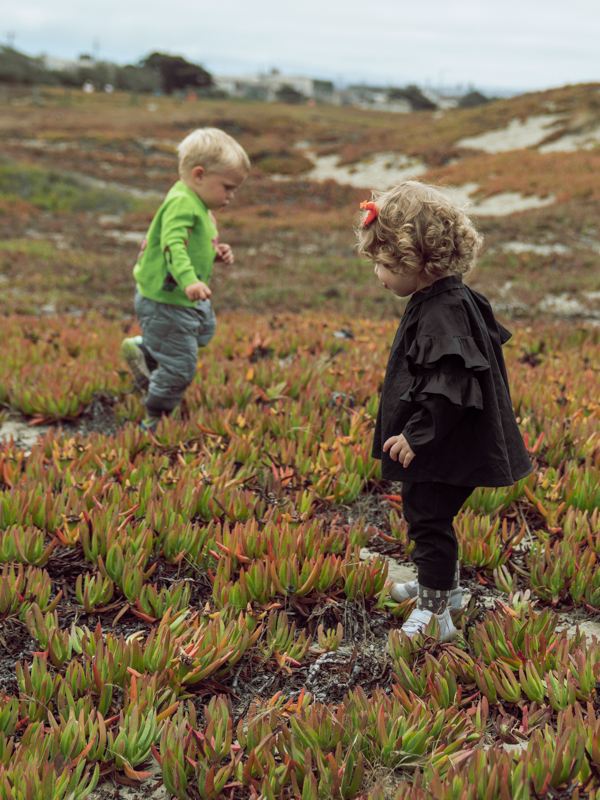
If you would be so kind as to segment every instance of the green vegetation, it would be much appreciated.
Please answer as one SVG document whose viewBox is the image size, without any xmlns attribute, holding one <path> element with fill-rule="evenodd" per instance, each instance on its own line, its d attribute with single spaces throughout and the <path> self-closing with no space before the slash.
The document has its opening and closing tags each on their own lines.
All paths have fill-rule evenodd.
<svg viewBox="0 0 600 800">
<path fill-rule="evenodd" d="M 415 601 L 397 604 L 389 596 L 387 556 L 406 562 L 411 550 L 397 487 L 382 482 L 369 450 L 378 385 L 394 325 L 331 315 L 234 315 L 223 318 L 182 407 L 150 437 L 137 426 L 144 409 L 115 358 L 124 327 L 104 319 L 6 317 L 1 330 L 0 402 L 37 422 L 76 419 L 109 399 L 121 428 L 115 436 L 51 429 L 27 452 L 10 441 L 0 444 L 0 618 L 5 645 L 0 667 L 14 677 L 0 693 L 0 765 L 3 799 L 12 800 L 25 784 L 33 800 L 83 798 L 107 775 L 139 787 L 154 755 L 166 788 L 180 800 L 255 798 L 377 800 L 451 800 L 595 798 L 600 790 L 600 729 L 597 719 L 598 640 L 558 630 L 558 611 L 600 609 L 600 448 L 596 388 L 599 331 L 535 325 L 517 329 L 506 351 L 515 408 L 536 471 L 513 487 L 476 490 L 456 521 L 463 578 L 474 594 L 456 620 L 460 635 L 450 646 L 436 643 L 434 629 L 410 642 L 398 631 Z M 525 745 L 506 753 L 504 743 Z"/>
<path fill-rule="evenodd" d="M 58 214 L 71 214 L 88 211 L 116 214 L 136 209 L 139 205 L 134 198 L 114 189 L 106 188 L 93 188 L 80 179 L 58 171 L 44 169 L 34 166 L 6 163 L 0 163 L 0 196 L 6 207 L 18 200 L 24 200 L 37 209 Z"/>
</svg>

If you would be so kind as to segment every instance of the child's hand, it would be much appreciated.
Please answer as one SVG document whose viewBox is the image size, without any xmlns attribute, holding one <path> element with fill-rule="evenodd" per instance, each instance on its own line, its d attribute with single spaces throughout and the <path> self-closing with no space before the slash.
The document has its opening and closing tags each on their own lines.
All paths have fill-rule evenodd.
<svg viewBox="0 0 600 800">
<path fill-rule="evenodd" d="M 219 244 L 217 247 L 217 255 L 216 260 L 224 263 L 231 266 L 234 262 L 234 258 L 231 246 L 227 244 Z"/>
<path fill-rule="evenodd" d="M 401 435 L 389 437 L 382 447 L 384 452 L 390 451 L 389 454 L 392 460 L 396 460 L 403 465 L 404 468 L 408 467 L 415 456 L 415 454 L 402 433 Z"/>
<path fill-rule="evenodd" d="M 211 290 L 203 281 L 198 281 L 187 286 L 184 290 L 186 295 L 190 301 L 205 300 L 211 296 Z"/>
</svg>

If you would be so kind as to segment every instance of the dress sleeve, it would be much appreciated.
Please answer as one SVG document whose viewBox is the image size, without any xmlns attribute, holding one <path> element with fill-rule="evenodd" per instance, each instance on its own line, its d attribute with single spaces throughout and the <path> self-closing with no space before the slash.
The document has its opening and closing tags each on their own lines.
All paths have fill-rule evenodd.
<svg viewBox="0 0 600 800">
<path fill-rule="evenodd" d="M 414 374 L 417 368 L 431 368 L 435 366 L 445 357 L 454 356 L 462 361 L 466 369 L 477 371 L 484 371 L 490 368 L 489 363 L 477 346 L 476 342 L 471 336 L 441 335 L 437 336 L 424 334 L 417 336 L 411 345 L 406 355 L 410 371 Z"/>
<path fill-rule="evenodd" d="M 489 369 L 489 364 L 470 337 L 451 337 L 427 337 L 427 341 L 421 341 L 426 337 L 419 337 L 413 344 L 407 355 L 410 370 L 414 377 L 410 386 L 400 400 L 420 406 L 406 424 L 403 433 L 415 453 L 421 448 L 441 441 L 460 421 L 468 409 L 483 409 L 483 398 L 477 373 Z"/>
<path fill-rule="evenodd" d="M 501 345 L 503 345 L 507 342 L 512 338 L 512 333 L 508 330 L 496 320 L 497 327 Z"/>
<path fill-rule="evenodd" d="M 466 408 L 454 404 L 442 395 L 432 395 L 422 402 L 422 407 L 410 418 L 405 427 L 403 433 L 412 450 L 416 453 L 426 445 L 435 444 L 443 439 L 459 422 L 466 412 Z"/>
</svg>

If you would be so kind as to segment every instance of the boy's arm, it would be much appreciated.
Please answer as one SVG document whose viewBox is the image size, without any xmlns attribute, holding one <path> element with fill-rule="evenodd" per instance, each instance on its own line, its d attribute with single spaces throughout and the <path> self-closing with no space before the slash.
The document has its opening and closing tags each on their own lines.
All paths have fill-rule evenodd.
<svg viewBox="0 0 600 800">
<path fill-rule="evenodd" d="M 195 269 L 190 259 L 187 247 L 188 238 L 194 223 L 194 212 L 185 199 L 177 199 L 168 204 L 164 210 L 161 222 L 161 229 L 160 246 L 169 272 L 182 289 L 198 281 Z"/>
</svg>

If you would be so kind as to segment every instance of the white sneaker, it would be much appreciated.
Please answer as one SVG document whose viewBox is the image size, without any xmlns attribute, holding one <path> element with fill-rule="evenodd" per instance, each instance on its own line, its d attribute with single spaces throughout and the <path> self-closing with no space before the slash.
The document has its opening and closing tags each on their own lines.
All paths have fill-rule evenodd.
<svg viewBox="0 0 600 800">
<path fill-rule="evenodd" d="M 410 598 L 416 598 L 418 595 L 418 580 L 414 580 L 403 584 L 399 583 L 394 583 L 389 592 L 391 598 L 398 603 L 403 602 Z M 456 612 L 461 610 L 463 590 L 461 586 L 456 589 L 450 590 L 449 607 L 451 611 Z"/>
<path fill-rule="evenodd" d="M 146 362 L 144 353 L 139 345 L 142 341 L 142 337 L 138 336 L 124 339 L 121 345 L 121 354 L 128 366 L 133 377 L 134 385 L 135 389 L 142 394 L 148 390 L 150 379 L 150 371 Z"/>
<path fill-rule="evenodd" d="M 412 639 L 417 633 L 423 633 L 427 625 L 435 615 L 437 618 L 440 633 L 439 638 L 439 642 L 447 642 L 454 638 L 458 632 L 452 621 L 449 608 L 446 608 L 442 614 L 436 615 L 432 612 L 427 610 L 414 609 L 409 617 L 402 626 L 401 631 Z"/>
</svg>

